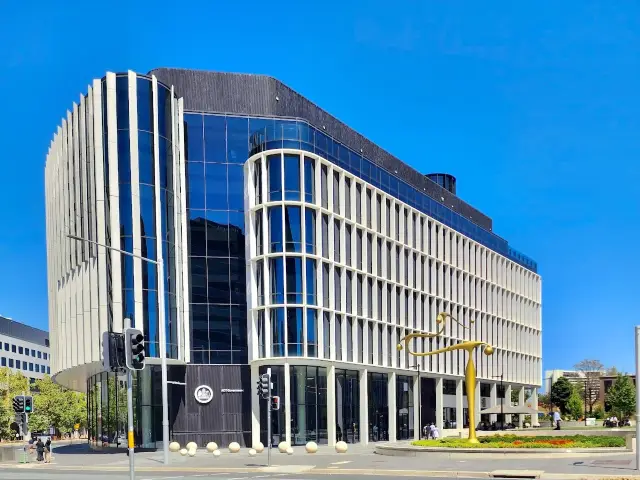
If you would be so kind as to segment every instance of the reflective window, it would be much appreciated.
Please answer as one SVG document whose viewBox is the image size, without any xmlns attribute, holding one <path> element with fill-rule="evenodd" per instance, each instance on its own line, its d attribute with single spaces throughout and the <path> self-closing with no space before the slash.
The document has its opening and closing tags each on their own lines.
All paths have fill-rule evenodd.
<svg viewBox="0 0 640 480">
<path fill-rule="evenodd" d="M 316 261 L 308 258 L 306 261 L 306 303 L 310 305 L 316 305 Z"/>
<path fill-rule="evenodd" d="M 300 200 L 300 158 L 298 155 L 286 154 L 284 156 L 284 200 Z"/>
<path fill-rule="evenodd" d="M 287 352 L 289 356 L 303 356 L 304 351 L 303 348 L 303 308 L 287 308 L 287 327 L 288 343 Z"/>
<path fill-rule="evenodd" d="M 315 253 L 315 211 L 309 208 L 305 208 L 305 251 L 308 253 Z"/>
<path fill-rule="evenodd" d="M 314 179 L 314 175 L 315 163 L 313 159 L 305 156 L 304 161 L 304 179 L 305 201 L 311 203 L 315 202 Z"/>
<path fill-rule="evenodd" d="M 370 427 L 369 430 L 369 441 L 373 442 L 382 441 L 388 441 L 388 383 L 387 374 L 370 372 L 368 374 L 368 390 L 369 410 L 368 415 Z"/>
<path fill-rule="evenodd" d="M 153 131 L 153 99 L 152 84 L 148 79 L 142 78 L 138 78 L 136 82 L 137 111 L 138 119 L 138 130 L 142 131 L 151 132 Z"/>
<path fill-rule="evenodd" d="M 282 200 L 282 188 L 281 155 L 271 155 L 267 157 L 269 187 L 269 201 L 273 201 Z"/>
<path fill-rule="evenodd" d="M 224 209 L 228 209 L 227 190 L 227 164 L 209 164 L 205 164 L 206 194 L 206 207 L 209 209 L 215 209 L 219 210 Z"/>
<path fill-rule="evenodd" d="M 357 371 L 336 369 L 335 376 L 336 402 L 335 410 L 336 416 L 336 440 L 351 443 L 356 443 L 360 442 L 360 400 L 359 374 Z"/>
<path fill-rule="evenodd" d="M 269 207 L 268 211 L 269 221 L 269 237 L 270 245 L 269 252 L 283 252 L 282 231 L 282 207 Z"/>
<path fill-rule="evenodd" d="M 286 206 L 285 209 L 285 243 L 286 251 L 301 252 L 302 250 L 301 227 L 301 212 L 300 207 Z"/>
<path fill-rule="evenodd" d="M 204 158 L 206 162 L 211 162 L 226 163 L 226 126 L 225 117 L 213 115 L 203 115 L 204 141 Z"/>
<path fill-rule="evenodd" d="M 249 130 L 248 119 L 245 117 L 227 117 L 227 163 L 243 164 L 249 156 Z"/>
<path fill-rule="evenodd" d="M 307 309 L 306 313 L 307 325 L 307 357 L 317 357 L 317 328 L 318 310 L 312 309 Z"/>
<path fill-rule="evenodd" d="M 287 303 L 303 303 L 302 272 L 302 257 L 286 257 L 286 273 L 287 281 L 286 283 Z"/>
<path fill-rule="evenodd" d="M 282 257 L 269 258 L 270 289 L 271 295 L 271 304 L 280 304 L 284 303 L 284 266 Z"/>
<path fill-rule="evenodd" d="M 272 356 L 284 356 L 285 352 L 285 333 L 284 312 L 284 308 L 276 308 L 270 310 L 270 317 L 272 332 L 271 331 L 272 343 Z"/>
<path fill-rule="evenodd" d="M 292 443 L 296 445 L 303 445 L 310 441 L 320 444 L 327 444 L 327 376 L 326 369 L 322 367 L 300 366 L 293 366 L 290 368 L 291 374 L 291 419 Z"/>
<path fill-rule="evenodd" d="M 228 204 L 230 210 L 238 210 L 240 211 L 244 209 L 244 182 L 243 165 L 230 165 L 228 167 Z"/>
</svg>

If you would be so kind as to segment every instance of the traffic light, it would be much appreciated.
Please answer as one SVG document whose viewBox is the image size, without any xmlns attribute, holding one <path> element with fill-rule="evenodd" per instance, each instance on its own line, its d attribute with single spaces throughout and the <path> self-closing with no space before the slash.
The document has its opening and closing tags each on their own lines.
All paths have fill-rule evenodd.
<svg viewBox="0 0 640 480">
<path fill-rule="evenodd" d="M 267 374 L 262 374 L 258 382 L 258 395 L 265 399 L 268 398 L 270 390 L 270 376 Z"/>
<path fill-rule="evenodd" d="M 21 414 L 25 412 L 25 397 L 21 395 L 19 396 L 15 396 L 13 399 L 13 409 L 15 413 L 17 413 Z"/>
<path fill-rule="evenodd" d="M 31 396 L 25 396 L 24 399 L 24 412 L 27 413 L 33 413 L 34 410 L 33 405 L 33 397 Z"/>
<path fill-rule="evenodd" d="M 103 332 L 103 339 L 102 343 L 103 351 L 103 367 L 105 371 L 111 371 L 116 372 L 126 367 L 125 351 L 124 346 L 124 336 L 122 333 L 108 332 Z"/>
<path fill-rule="evenodd" d="M 271 400 L 271 410 L 276 411 L 280 409 L 280 397 L 278 396 L 273 396 Z"/>
<path fill-rule="evenodd" d="M 140 330 L 133 328 L 129 328 L 125 330 L 124 339 L 124 347 L 126 358 L 126 367 L 132 370 L 143 370 L 145 366 L 145 351 L 144 336 Z"/>
</svg>

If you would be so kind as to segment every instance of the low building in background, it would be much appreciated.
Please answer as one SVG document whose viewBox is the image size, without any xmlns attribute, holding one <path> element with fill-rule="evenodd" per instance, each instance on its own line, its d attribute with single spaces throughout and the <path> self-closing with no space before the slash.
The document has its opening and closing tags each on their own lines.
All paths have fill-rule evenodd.
<svg viewBox="0 0 640 480">
<path fill-rule="evenodd" d="M 15 372 L 19 371 L 33 383 L 36 379 L 40 379 L 46 374 L 50 374 L 49 357 L 49 333 L 16 321 L 6 317 L 0 316 L 0 367 L 6 367 Z"/>
</svg>

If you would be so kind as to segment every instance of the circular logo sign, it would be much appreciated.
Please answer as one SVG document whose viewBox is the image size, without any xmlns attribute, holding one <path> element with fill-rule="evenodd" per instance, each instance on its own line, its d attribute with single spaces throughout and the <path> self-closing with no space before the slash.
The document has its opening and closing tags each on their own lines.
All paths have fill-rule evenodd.
<svg viewBox="0 0 640 480">
<path fill-rule="evenodd" d="M 195 399 L 198 403 L 205 404 L 211 401 L 213 397 L 213 392 L 210 387 L 205 385 L 201 385 L 196 388 L 194 394 Z"/>
</svg>

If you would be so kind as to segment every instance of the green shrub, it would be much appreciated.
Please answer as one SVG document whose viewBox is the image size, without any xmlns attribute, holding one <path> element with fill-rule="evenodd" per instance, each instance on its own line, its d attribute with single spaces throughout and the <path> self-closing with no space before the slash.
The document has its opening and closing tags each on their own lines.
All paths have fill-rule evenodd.
<svg viewBox="0 0 640 480">
<path fill-rule="evenodd" d="M 607 448 L 624 447 L 626 442 L 624 437 L 612 436 L 593 436 L 583 435 L 561 436 L 522 436 L 510 434 L 502 435 L 480 436 L 478 444 L 471 444 L 465 439 L 450 437 L 444 438 L 437 440 L 423 440 L 411 442 L 414 446 L 460 448 L 580 448 Z"/>
</svg>

